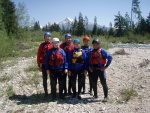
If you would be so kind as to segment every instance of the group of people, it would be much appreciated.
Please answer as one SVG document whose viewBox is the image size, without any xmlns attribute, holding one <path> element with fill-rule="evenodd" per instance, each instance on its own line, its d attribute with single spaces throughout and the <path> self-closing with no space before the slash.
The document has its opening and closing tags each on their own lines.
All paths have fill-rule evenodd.
<svg viewBox="0 0 150 113">
<path fill-rule="evenodd" d="M 45 98 L 46 97 L 48 96 L 47 81 L 48 76 L 50 77 L 51 97 L 52 101 L 56 100 L 57 85 L 57 81 L 58 79 L 59 89 L 59 98 L 61 99 L 65 99 L 66 95 L 71 95 L 73 99 L 74 98 L 82 99 L 81 94 L 81 93 L 85 94 L 85 81 L 86 75 L 88 75 L 89 81 L 89 92 L 92 96 L 92 89 L 94 93 L 93 98 L 98 98 L 97 89 L 97 82 L 99 77 L 103 88 L 104 96 L 105 103 L 108 99 L 108 89 L 107 85 L 105 72 L 111 63 L 112 59 L 112 57 L 110 53 L 104 49 L 100 47 L 100 40 L 98 39 L 93 39 L 92 42 L 92 46 L 94 47 L 89 46 L 89 43 L 90 39 L 88 36 L 84 36 L 83 39 L 83 46 L 81 46 L 81 41 L 77 38 L 72 41 L 72 37 L 70 33 L 65 34 L 65 42 L 60 44 L 60 42 L 59 38 L 53 38 L 51 41 L 51 33 L 49 32 L 45 32 L 44 35 L 44 39 L 45 41 L 39 45 L 37 57 L 37 62 L 39 70 L 40 71 L 42 72 L 43 82 L 43 86 L 45 94 Z M 78 83 L 78 88 L 76 88 L 76 84 L 77 82 Z M 78 82 L 77 81 L 77 77 L 78 78 Z"/>
</svg>

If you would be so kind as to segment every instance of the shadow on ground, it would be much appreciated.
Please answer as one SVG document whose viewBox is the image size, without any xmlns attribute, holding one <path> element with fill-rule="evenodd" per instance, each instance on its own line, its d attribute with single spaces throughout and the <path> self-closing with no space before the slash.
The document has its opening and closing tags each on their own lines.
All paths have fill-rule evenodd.
<svg viewBox="0 0 150 113">
<path fill-rule="evenodd" d="M 12 100 L 16 101 L 17 105 L 26 104 L 32 105 L 33 104 L 47 103 L 52 102 L 56 102 L 58 104 L 66 104 L 64 103 L 68 104 L 72 104 L 74 105 L 79 103 L 82 104 L 80 103 L 84 104 L 96 102 L 101 102 L 101 100 L 91 98 L 87 97 L 89 98 L 83 98 L 80 100 L 76 98 L 72 98 L 69 96 L 67 96 L 65 100 L 60 99 L 57 93 L 57 97 L 55 101 L 52 101 L 51 99 L 51 95 L 47 96 L 49 97 L 44 98 L 44 94 L 34 94 L 29 96 L 23 95 L 14 95 L 8 98 L 11 100 Z"/>
</svg>

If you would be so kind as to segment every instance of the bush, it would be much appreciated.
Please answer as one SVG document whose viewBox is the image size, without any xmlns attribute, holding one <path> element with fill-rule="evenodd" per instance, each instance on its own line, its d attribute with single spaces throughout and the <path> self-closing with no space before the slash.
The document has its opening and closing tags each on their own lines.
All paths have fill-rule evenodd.
<svg viewBox="0 0 150 113">
<path fill-rule="evenodd" d="M 137 94 L 136 90 L 132 87 L 133 88 L 126 89 L 121 92 L 123 99 L 123 101 L 127 102 L 128 101 L 132 98 L 131 97 L 138 95 Z"/>
<path fill-rule="evenodd" d="M 0 60 L 5 57 L 12 57 L 16 56 L 15 50 L 16 52 L 15 40 L 12 38 L 10 38 L 2 36 L 0 39 L 0 47 L 1 45 L 0 50 Z"/>
<path fill-rule="evenodd" d="M 14 95 L 16 93 L 13 91 L 13 87 L 12 86 L 8 86 L 6 92 L 8 97 L 10 97 Z"/>
</svg>

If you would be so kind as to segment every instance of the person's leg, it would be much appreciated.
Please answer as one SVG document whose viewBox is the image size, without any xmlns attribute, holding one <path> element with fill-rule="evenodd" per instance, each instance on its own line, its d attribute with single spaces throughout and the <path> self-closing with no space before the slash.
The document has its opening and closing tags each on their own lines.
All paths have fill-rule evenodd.
<svg viewBox="0 0 150 113">
<path fill-rule="evenodd" d="M 90 71 L 88 71 L 89 84 L 90 89 L 89 92 L 91 96 L 92 94 L 92 76 Z"/>
<path fill-rule="evenodd" d="M 85 94 L 85 87 L 86 75 L 83 75 L 83 85 L 81 89 L 83 89 L 82 94 Z"/>
<path fill-rule="evenodd" d="M 99 74 L 100 80 L 103 88 L 104 96 L 104 100 L 106 98 L 107 100 L 108 96 L 108 88 L 106 80 L 106 76 L 104 75 L 104 71 L 100 71 L 100 76 Z"/>
<path fill-rule="evenodd" d="M 92 74 L 91 72 L 92 76 L 91 75 L 92 82 L 92 86 L 94 93 L 94 98 L 98 98 L 97 91 L 97 85 L 98 75 L 97 70 L 93 70 Z"/>
<path fill-rule="evenodd" d="M 48 96 L 47 83 L 47 74 L 45 68 L 44 64 L 43 66 L 42 64 L 42 75 L 43 81 L 43 85 L 45 96 L 46 98 Z"/>
<path fill-rule="evenodd" d="M 63 93 L 63 91 L 65 84 L 64 74 L 63 70 L 57 73 L 59 85 L 59 96 L 61 99 L 65 99 Z"/>
<path fill-rule="evenodd" d="M 71 82 L 71 76 L 68 76 L 68 94 L 71 95 L 72 95 L 72 90 L 71 92 L 72 87 Z"/>
<path fill-rule="evenodd" d="M 70 76 L 72 91 L 73 89 L 73 93 L 72 97 L 75 98 L 76 96 L 76 84 L 77 72 L 75 71 L 71 71 L 71 76 Z"/>
<path fill-rule="evenodd" d="M 64 92 L 64 96 L 68 95 L 67 94 L 67 88 L 66 84 L 67 80 L 67 74 L 65 74 L 63 75 L 64 83 L 64 89 L 63 87 Z"/>
<path fill-rule="evenodd" d="M 85 74 L 84 76 L 84 70 L 79 70 L 78 73 L 78 99 L 81 99 L 80 93 L 81 95 L 81 90 L 84 84 L 84 78 Z"/>
<path fill-rule="evenodd" d="M 56 96 L 56 91 L 57 79 L 57 75 L 56 77 L 55 72 L 51 71 L 50 78 L 51 88 L 52 100 L 55 100 Z"/>
</svg>

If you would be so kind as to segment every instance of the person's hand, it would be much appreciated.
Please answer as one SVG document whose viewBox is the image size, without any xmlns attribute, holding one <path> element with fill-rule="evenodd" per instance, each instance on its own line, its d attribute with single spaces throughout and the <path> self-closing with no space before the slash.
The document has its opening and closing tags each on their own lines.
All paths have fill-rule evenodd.
<svg viewBox="0 0 150 113">
<path fill-rule="evenodd" d="M 47 75 L 50 75 L 50 71 L 48 70 L 46 70 Z"/>
<path fill-rule="evenodd" d="M 102 67 L 101 70 L 102 71 L 106 70 L 108 68 L 106 67 Z"/>
<path fill-rule="evenodd" d="M 89 67 L 89 71 L 92 72 L 93 72 L 93 71 L 92 67 Z"/>
<path fill-rule="evenodd" d="M 64 72 L 66 75 L 68 73 L 68 69 L 65 69 Z"/>
<path fill-rule="evenodd" d="M 42 72 L 42 68 L 40 67 L 38 67 L 38 69 L 41 73 Z"/>
<path fill-rule="evenodd" d="M 68 71 L 68 76 L 71 76 L 71 71 Z"/>
<path fill-rule="evenodd" d="M 85 77 L 88 73 L 88 71 L 86 69 L 84 72 Z"/>
</svg>

